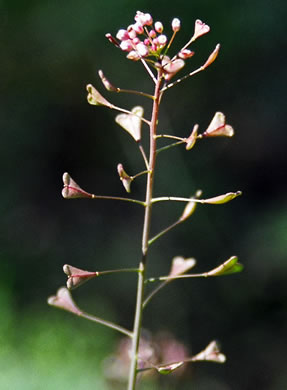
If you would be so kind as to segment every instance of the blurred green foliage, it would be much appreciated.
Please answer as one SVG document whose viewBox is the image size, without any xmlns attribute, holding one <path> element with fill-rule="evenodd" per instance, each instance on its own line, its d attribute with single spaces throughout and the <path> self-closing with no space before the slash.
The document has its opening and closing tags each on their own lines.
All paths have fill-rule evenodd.
<svg viewBox="0 0 287 390">
<path fill-rule="evenodd" d="M 140 253 L 142 211 L 139 206 L 103 202 L 65 201 L 61 198 L 61 175 L 66 170 L 85 189 L 94 193 L 123 195 L 124 191 L 118 179 L 116 167 L 120 161 L 131 174 L 137 171 L 141 160 L 132 140 L 113 122 L 114 114 L 103 108 L 95 108 L 87 105 L 85 86 L 90 81 L 102 91 L 97 69 L 103 69 L 107 77 L 117 86 L 150 91 L 151 85 L 140 65 L 126 61 L 122 53 L 109 44 L 104 35 L 130 23 L 137 9 L 149 12 L 167 27 L 173 16 L 182 19 L 182 29 L 175 44 L 179 46 L 189 39 L 196 17 L 211 25 L 211 32 L 194 44 L 196 56 L 188 62 L 186 70 L 192 70 L 206 58 L 218 41 L 223 45 L 217 61 L 208 70 L 168 92 L 163 102 L 160 124 L 165 131 L 186 137 L 196 122 L 203 131 L 216 111 L 223 111 L 236 133 L 232 140 L 210 140 L 198 143 L 190 153 L 179 148 L 158 156 L 157 195 L 167 194 L 188 196 L 200 187 L 206 197 L 241 189 L 244 195 L 226 206 L 199 206 L 192 219 L 155 244 L 150 259 L 150 274 L 166 274 L 173 256 L 196 257 L 198 272 L 205 271 L 235 254 L 246 267 L 243 274 L 212 280 L 175 282 L 156 297 L 146 311 L 144 326 L 154 331 L 168 328 L 196 353 L 212 339 L 220 339 L 228 360 L 224 367 L 201 365 L 194 368 L 195 389 L 244 390 L 254 389 L 280 390 L 286 387 L 286 339 L 287 313 L 286 279 L 287 275 L 286 244 L 287 240 L 286 161 L 287 140 L 285 126 L 286 44 L 285 21 L 280 19 L 286 10 L 286 4 L 281 1 L 179 1 L 168 5 L 162 1 L 78 1 L 63 2 L 43 0 L 26 2 L 2 0 L 0 4 L 1 54 L 0 122 L 1 130 L 0 156 L 1 166 L 0 239 L 1 301 L 0 338 L 0 388 L 10 390 L 65 388 L 76 389 L 105 388 L 99 361 L 110 352 L 116 340 L 110 331 L 49 308 L 45 299 L 66 282 L 61 267 L 66 263 L 92 270 L 134 266 Z M 135 294 L 134 276 L 117 276 L 91 281 L 74 295 L 95 314 L 110 314 L 126 327 L 131 327 Z M 181 205 L 163 204 L 154 209 L 154 233 L 158 232 L 182 212 Z M 108 95 L 110 100 L 127 108 L 143 103 L 142 98 Z M 142 198 L 143 178 L 133 184 L 134 195 Z"/>
</svg>

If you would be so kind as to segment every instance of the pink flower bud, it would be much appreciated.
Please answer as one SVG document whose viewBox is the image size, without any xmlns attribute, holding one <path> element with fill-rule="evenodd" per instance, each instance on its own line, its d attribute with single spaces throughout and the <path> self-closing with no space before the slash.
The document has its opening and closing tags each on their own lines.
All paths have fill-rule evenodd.
<svg viewBox="0 0 287 390">
<path fill-rule="evenodd" d="M 149 31 L 149 35 L 151 38 L 155 38 L 156 37 L 156 33 L 155 30 L 151 30 Z"/>
<path fill-rule="evenodd" d="M 121 50 L 129 52 L 133 49 L 133 46 L 130 40 L 124 40 L 126 41 L 122 41 L 120 45 Z"/>
<path fill-rule="evenodd" d="M 139 53 L 138 53 L 134 50 L 132 50 L 128 53 L 127 58 L 134 61 L 138 61 L 141 57 L 140 57 Z"/>
<path fill-rule="evenodd" d="M 146 24 L 145 23 L 145 14 L 143 12 L 139 11 L 137 11 L 135 16 L 134 19 L 136 22 L 141 24 L 142 25 Z"/>
<path fill-rule="evenodd" d="M 182 59 L 187 59 L 193 56 L 194 55 L 194 51 L 188 50 L 190 49 L 183 49 L 185 50 L 181 50 L 178 54 L 178 57 Z"/>
<path fill-rule="evenodd" d="M 121 41 L 128 39 L 129 39 L 129 35 L 127 30 L 121 29 L 117 32 L 116 37 L 116 38 L 120 40 Z"/>
<path fill-rule="evenodd" d="M 147 47 L 148 46 L 150 45 L 150 41 L 147 37 L 144 41 L 144 43 Z"/>
<path fill-rule="evenodd" d="M 157 21 L 155 24 L 155 28 L 156 32 L 161 33 L 162 33 L 163 29 L 163 26 L 161 22 Z"/>
<path fill-rule="evenodd" d="M 148 13 L 145 13 L 144 16 L 144 25 L 148 25 L 148 26 L 152 25 L 153 21 L 153 20 L 152 16 Z"/>
<path fill-rule="evenodd" d="M 142 42 L 140 42 L 140 43 L 136 45 L 136 49 L 138 53 L 141 57 L 144 57 L 148 55 L 149 53 L 149 51 L 145 44 Z"/>
<path fill-rule="evenodd" d="M 172 21 L 172 29 L 174 32 L 178 32 L 180 30 L 181 24 L 180 20 L 178 18 L 174 18 Z"/>
<path fill-rule="evenodd" d="M 157 38 L 158 43 L 159 47 L 160 45 L 161 47 L 166 45 L 167 41 L 167 37 L 164 35 L 159 35 Z"/>
<path fill-rule="evenodd" d="M 139 23 L 138 22 L 133 25 L 133 30 L 138 34 L 142 34 L 144 31 L 143 26 Z"/>
<path fill-rule="evenodd" d="M 135 46 L 136 45 L 140 43 L 141 42 L 139 38 L 137 37 L 133 39 L 132 42 Z"/>
<path fill-rule="evenodd" d="M 128 35 L 129 39 L 133 39 L 136 38 L 137 34 L 135 30 L 133 29 L 133 25 L 129 25 L 131 26 L 128 26 L 127 31 L 128 31 Z"/>
<path fill-rule="evenodd" d="M 109 33 L 108 33 L 104 35 L 106 36 L 105 37 L 113 44 L 117 47 L 119 47 L 119 44 L 115 38 Z"/>
</svg>

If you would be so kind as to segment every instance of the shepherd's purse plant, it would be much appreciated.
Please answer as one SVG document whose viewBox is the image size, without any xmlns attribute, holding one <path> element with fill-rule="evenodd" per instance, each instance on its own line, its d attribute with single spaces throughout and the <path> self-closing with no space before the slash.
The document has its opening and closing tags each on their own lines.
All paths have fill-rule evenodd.
<svg viewBox="0 0 287 390">
<path fill-rule="evenodd" d="M 169 361 L 158 361 L 153 355 L 145 353 L 142 326 L 144 310 L 156 293 L 173 280 L 185 278 L 208 278 L 240 272 L 243 267 L 236 256 L 232 256 L 215 268 L 203 273 L 188 273 L 196 264 L 195 259 L 178 256 L 172 259 L 169 275 L 147 278 L 147 267 L 153 267 L 149 260 L 149 254 L 154 242 L 167 233 L 190 218 L 198 205 L 220 205 L 228 202 L 241 195 L 240 191 L 226 193 L 203 199 L 201 190 L 194 191 L 193 195 L 180 197 L 167 195 L 155 197 L 153 189 L 156 178 L 157 158 L 172 147 L 184 146 L 188 152 L 200 141 L 214 137 L 231 137 L 234 133 L 233 127 L 227 124 L 224 113 L 216 112 L 207 128 L 200 132 L 198 124 L 194 125 L 190 133 L 183 137 L 167 134 L 161 130 L 159 119 L 160 106 L 165 92 L 188 78 L 206 70 L 217 58 L 220 48 L 217 44 L 202 66 L 173 81 L 175 75 L 184 68 L 186 62 L 195 54 L 191 49 L 193 42 L 210 31 L 210 27 L 200 20 L 196 20 L 193 34 L 188 42 L 175 54 L 170 54 L 172 45 L 181 27 L 180 19 L 174 18 L 171 24 L 171 39 L 163 33 L 164 28 L 161 22 L 154 22 L 150 14 L 137 11 L 133 23 L 125 29 L 120 29 L 115 37 L 110 34 L 106 34 L 107 39 L 118 49 L 126 53 L 126 58 L 135 62 L 141 62 L 153 86 L 153 92 L 149 93 L 133 90 L 122 89 L 113 85 L 100 69 L 99 77 L 108 92 L 136 94 L 152 103 L 152 113 L 150 118 L 145 118 L 143 107 L 137 106 L 130 109 L 118 107 L 108 100 L 91 84 L 87 85 L 88 98 L 89 105 L 104 106 L 119 113 L 115 119 L 116 123 L 129 133 L 138 149 L 142 158 L 142 167 L 136 174 L 129 174 L 121 163 L 117 165 L 118 176 L 128 194 L 132 189 L 132 182 L 142 175 L 146 175 L 145 199 L 136 199 L 132 197 L 112 196 L 91 193 L 84 190 L 74 181 L 68 173 L 64 173 L 62 194 L 65 199 L 86 198 L 100 201 L 105 200 L 131 203 L 131 207 L 142 207 L 143 212 L 141 258 L 134 260 L 134 268 L 88 271 L 66 264 L 63 269 L 67 277 L 67 287 L 60 288 L 55 296 L 51 296 L 48 300 L 49 304 L 68 311 L 76 315 L 106 326 L 124 335 L 127 339 L 128 361 L 127 390 L 135 390 L 143 373 L 152 371 L 161 374 L 169 374 L 190 363 L 203 360 L 221 363 L 225 362 L 225 355 L 219 351 L 218 343 L 211 341 L 204 350 L 195 355 Z M 128 330 L 120 325 L 84 312 L 75 304 L 70 291 L 88 281 L 108 274 L 133 272 L 137 278 L 137 292 L 133 324 Z M 181 202 L 183 206 L 182 213 L 174 223 L 154 235 L 151 234 L 152 218 L 152 209 L 160 202 Z M 145 150 L 142 132 L 142 127 L 147 127 L 149 131 L 149 150 Z M 156 287 L 147 293 L 145 286 L 156 283 Z M 168 144 L 160 144 L 165 138 Z"/>
</svg>

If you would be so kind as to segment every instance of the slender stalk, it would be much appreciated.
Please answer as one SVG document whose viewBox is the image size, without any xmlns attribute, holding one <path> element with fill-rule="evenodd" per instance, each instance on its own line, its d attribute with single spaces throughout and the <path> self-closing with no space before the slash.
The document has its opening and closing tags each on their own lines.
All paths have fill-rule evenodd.
<svg viewBox="0 0 287 390">
<path fill-rule="evenodd" d="M 81 317 L 82 317 L 91 321 L 96 322 L 110 328 L 115 330 L 129 337 L 132 337 L 132 332 L 114 323 L 95 316 L 89 314 L 84 312 L 80 312 L 78 315 Z"/>
<path fill-rule="evenodd" d="M 183 222 L 184 221 L 178 220 L 177 221 L 170 225 L 166 228 L 161 231 L 156 235 L 149 240 L 149 245 L 150 245 L 154 242 L 159 238 L 171 230 L 179 224 Z"/>
<path fill-rule="evenodd" d="M 149 168 L 149 166 L 147 158 L 143 147 L 141 143 L 139 142 L 138 141 L 138 146 L 144 160 L 145 165 L 148 170 Z"/>
<path fill-rule="evenodd" d="M 163 151 L 167 150 L 171 148 L 182 144 L 185 141 L 179 141 L 174 143 L 173 143 L 166 146 L 162 147 L 158 149 L 157 150 L 157 154 L 158 154 Z"/>
<path fill-rule="evenodd" d="M 106 196 L 91 194 L 91 199 L 98 199 L 113 200 L 117 200 L 129 202 L 138 204 L 144 206 L 145 206 L 145 203 L 141 201 L 135 199 L 129 198 L 120 197 L 114 196 Z"/>
<path fill-rule="evenodd" d="M 152 116 L 150 127 L 150 143 L 149 164 L 147 176 L 145 211 L 142 238 L 142 257 L 139 265 L 138 282 L 135 315 L 133 333 L 130 368 L 128 386 L 128 390 L 135 390 L 137 375 L 137 369 L 139 346 L 141 331 L 144 294 L 144 285 L 147 259 L 149 235 L 151 222 L 152 202 L 154 174 L 156 159 L 156 133 L 158 118 L 159 108 L 161 93 L 160 91 L 162 78 L 161 69 L 158 72 L 155 88 Z"/>
</svg>

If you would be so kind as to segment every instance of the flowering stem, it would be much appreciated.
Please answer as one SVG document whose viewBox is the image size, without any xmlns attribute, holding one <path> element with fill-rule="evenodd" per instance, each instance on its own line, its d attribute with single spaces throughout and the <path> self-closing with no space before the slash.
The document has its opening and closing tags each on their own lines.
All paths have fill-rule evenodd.
<svg viewBox="0 0 287 390">
<path fill-rule="evenodd" d="M 139 265 L 138 280 L 137 295 L 132 342 L 130 370 L 129 375 L 128 390 L 135 390 L 137 374 L 138 354 L 141 329 L 144 294 L 144 288 L 148 249 L 149 245 L 148 245 L 151 220 L 154 174 L 156 159 L 156 132 L 158 119 L 159 107 L 161 95 L 160 91 L 162 78 L 161 69 L 158 72 L 155 88 L 152 116 L 150 127 L 150 144 L 149 163 L 147 177 L 145 208 L 144 223 L 142 237 L 142 257 Z"/>
</svg>

